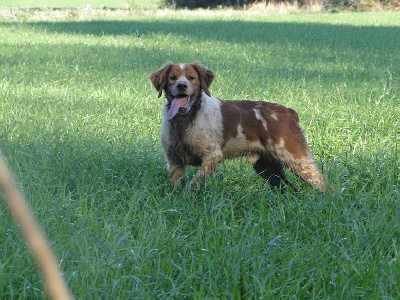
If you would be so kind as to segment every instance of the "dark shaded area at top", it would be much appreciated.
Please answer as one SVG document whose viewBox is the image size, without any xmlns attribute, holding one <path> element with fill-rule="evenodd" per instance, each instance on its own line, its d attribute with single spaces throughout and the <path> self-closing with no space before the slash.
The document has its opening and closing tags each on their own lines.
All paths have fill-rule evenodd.
<svg viewBox="0 0 400 300">
<path fill-rule="evenodd" d="M 202 8 L 215 8 L 219 6 L 230 7 L 245 7 L 243 6 L 256 3 L 261 1 L 259 0 L 164 0 L 164 3 L 170 6 L 175 5 L 176 8 L 187 8 L 191 9 Z M 298 5 L 302 5 L 306 4 L 306 0 L 298 0 Z M 276 3 L 284 3 L 285 0 L 275 0 Z M 286 1 L 290 3 L 294 3 L 294 0 L 286 0 Z M 339 2 L 341 1 L 335 0 L 330 0 L 330 2 Z"/>
<path fill-rule="evenodd" d="M 26 25 L 52 32 L 62 33 L 96 35 L 130 35 L 137 38 L 151 34 L 156 38 L 160 35 L 170 34 L 208 41 L 218 41 L 232 43 L 254 44 L 261 43 L 295 43 L 323 47 L 339 43 L 341 47 L 363 50 L 376 50 L 400 47 L 400 27 L 335 25 L 330 24 L 312 23 L 258 22 L 235 20 L 230 21 L 222 20 L 204 20 L 198 21 L 180 20 L 174 24 L 171 20 L 151 21 L 130 20 L 124 21 L 97 20 L 93 21 L 37 22 L 27 22 Z M 4 23 L 0 26 L 8 26 L 14 23 Z"/>
</svg>

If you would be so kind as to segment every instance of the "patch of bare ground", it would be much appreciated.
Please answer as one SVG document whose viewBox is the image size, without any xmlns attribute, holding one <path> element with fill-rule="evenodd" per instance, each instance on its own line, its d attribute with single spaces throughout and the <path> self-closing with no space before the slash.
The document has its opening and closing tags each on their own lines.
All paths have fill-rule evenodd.
<svg viewBox="0 0 400 300">
<path fill-rule="evenodd" d="M 31 8 L 27 9 L 15 8 L 10 8 L 0 7 L 0 20 L 9 20 L 13 21 L 18 20 L 43 21 L 53 20 L 75 19 L 82 20 L 98 18 L 119 18 L 123 17 L 128 16 L 134 13 L 131 9 L 125 9 L 93 8 L 88 6 L 84 8 L 64 8 L 60 9 L 56 8 L 53 9 L 49 8 L 41 9 L 43 8 Z"/>
<path fill-rule="evenodd" d="M 308 0 L 307 5 L 300 7 L 297 1 L 292 2 L 294 3 L 284 2 L 276 2 L 272 1 L 266 2 L 260 2 L 246 6 L 245 7 L 246 12 L 255 12 L 265 14 L 286 14 L 290 13 L 311 12 L 321 12 L 325 10 L 324 6 L 322 1 Z"/>
<path fill-rule="evenodd" d="M 90 6 L 83 8 L 16 8 L 0 7 L 0 21 L 51 21 L 70 19 L 80 20 L 97 19 L 107 19 L 122 18 L 141 15 L 146 16 L 219 16 L 252 15 L 286 14 L 299 13 L 315 13 L 327 11 L 336 11 L 325 6 L 323 0 L 308 0 L 306 5 L 300 6 L 297 1 L 292 3 L 286 2 L 275 2 L 273 1 L 263 2 L 247 5 L 240 9 L 222 7 L 215 9 L 197 9 L 193 10 L 185 9 L 173 9 L 167 8 L 154 10 L 150 9 L 124 8 L 119 9 L 107 8 L 94 8 Z M 392 10 L 396 11 L 400 6 L 394 6 L 386 7 L 377 3 L 364 11 L 379 11 Z"/>
<path fill-rule="evenodd" d="M 313 2 L 305 8 L 299 8 L 297 2 L 293 3 L 276 3 L 272 2 L 266 3 L 263 2 L 246 6 L 244 9 L 223 8 L 215 9 L 198 9 L 194 10 L 182 9 L 177 10 L 168 8 L 155 10 L 127 9 L 95 8 L 88 6 L 84 8 L 28 8 L 30 9 L 0 7 L 0 20 L 21 21 L 25 20 L 34 21 L 40 21 L 73 19 L 82 20 L 104 18 L 122 18 L 134 15 L 141 15 L 162 16 L 175 15 L 218 16 L 250 15 L 283 14 L 305 12 L 319 12 L 323 10 L 323 5 L 319 2 Z"/>
</svg>

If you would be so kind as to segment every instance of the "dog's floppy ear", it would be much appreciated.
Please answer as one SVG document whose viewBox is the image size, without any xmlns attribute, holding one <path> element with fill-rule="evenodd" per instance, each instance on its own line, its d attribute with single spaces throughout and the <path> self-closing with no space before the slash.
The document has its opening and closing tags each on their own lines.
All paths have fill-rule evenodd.
<svg viewBox="0 0 400 300">
<path fill-rule="evenodd" d="M 211 84 L 215 76 L 213 72 L 210 70 L 206 68 L 199 63 L 197 62 L 195 62 L 191 64 L 196 70 L 198 73 L 200 77 L 201 88 L 202 88 L 205 93 L 209 96 L 211 96 L 211 95 L 208 88 Z"/>
<path fill-rule="evenodd" d="M 158 97 L 161 97 L 163 91 L 167 82 L 167 76 L 170 69 L 173 65 L 173 63 L 171 62 L 166 64 L 162 67 L 150 75 L 150 79 L 153 85 L 158 92 Z"/>
</svg>

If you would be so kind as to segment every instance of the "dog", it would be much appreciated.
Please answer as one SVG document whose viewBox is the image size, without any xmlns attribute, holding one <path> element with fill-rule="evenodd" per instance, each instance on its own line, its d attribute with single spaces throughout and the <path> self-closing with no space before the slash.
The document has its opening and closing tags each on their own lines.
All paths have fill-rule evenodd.
<svg viewBox="0 0 400 300">
<path fill-rule="evenodd" d="M 259 175 L 272 185 L 285 192 L 288 185 L 297 191 L 284 174 L 284 166 L 288 167 L 299 177 L 318 191 L 323 192 L 327 191 L 327 185 L 316 165 L 311 155 L 303 132 L 299 125 L 298 114 L 292 109 L 279 104 L 260 101 L 221 100 L 211 95 L 209 88 L 215 76 L 213 72 L 197 62 L 189 63 L 175 63 L 169 62 L 150 75 L 150 79 L 160 98 L 164 91 L 166 102 L 163 112 L 161 143 L 165 154 L 172 187 L 177 191 L 185 186 L 185 165 L 200 166 L 189 185 L 190 189 L 199 189 L 207 178 L 211 176 L 223 159 L 245 156 Z"/>
</svg>

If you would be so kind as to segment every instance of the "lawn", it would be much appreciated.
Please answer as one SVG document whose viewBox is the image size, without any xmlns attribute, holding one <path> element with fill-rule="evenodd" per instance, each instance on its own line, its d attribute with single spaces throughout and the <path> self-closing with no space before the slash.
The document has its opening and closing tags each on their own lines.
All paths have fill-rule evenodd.
<svg viewBox="0 0 400 300">
<path fill-rule="evenodd" d="M 55 21 L 21 20 L 0 22 L 0 148 L 17 178 L 36 216 L 51 242 L 72 292 L 77 299 L 296 299 L 351 299 L 364 297 L 370 299 L 396 299 L 400 294 L 400 212 L 399 167 L 400 13 L 253 15 L 206 15 L 186 12 L 152 16 L 134 15 L 122 18 L 68 19 Z M 301 193 L 282 195 L 262 181 L 242 159 L 224 162 L 199 194 L 171 193 L 159 140 L 162 102 L 148 80 L 148 75 L 169 60 L 180 62 L 198 60 L 217 73 L 210 93 L 225 99 L 257 99 L 284 104 L 297 110 L 317 164 L 335 190 L 320 194 L 291 176 Z M 0 203 L 0 295 L 5 299 L 41 299 L 44 295 L 42 282 L 34 261 L 5 206 Z M 188 178 L 196 171 L 189 167 Z"/>
</svg>

